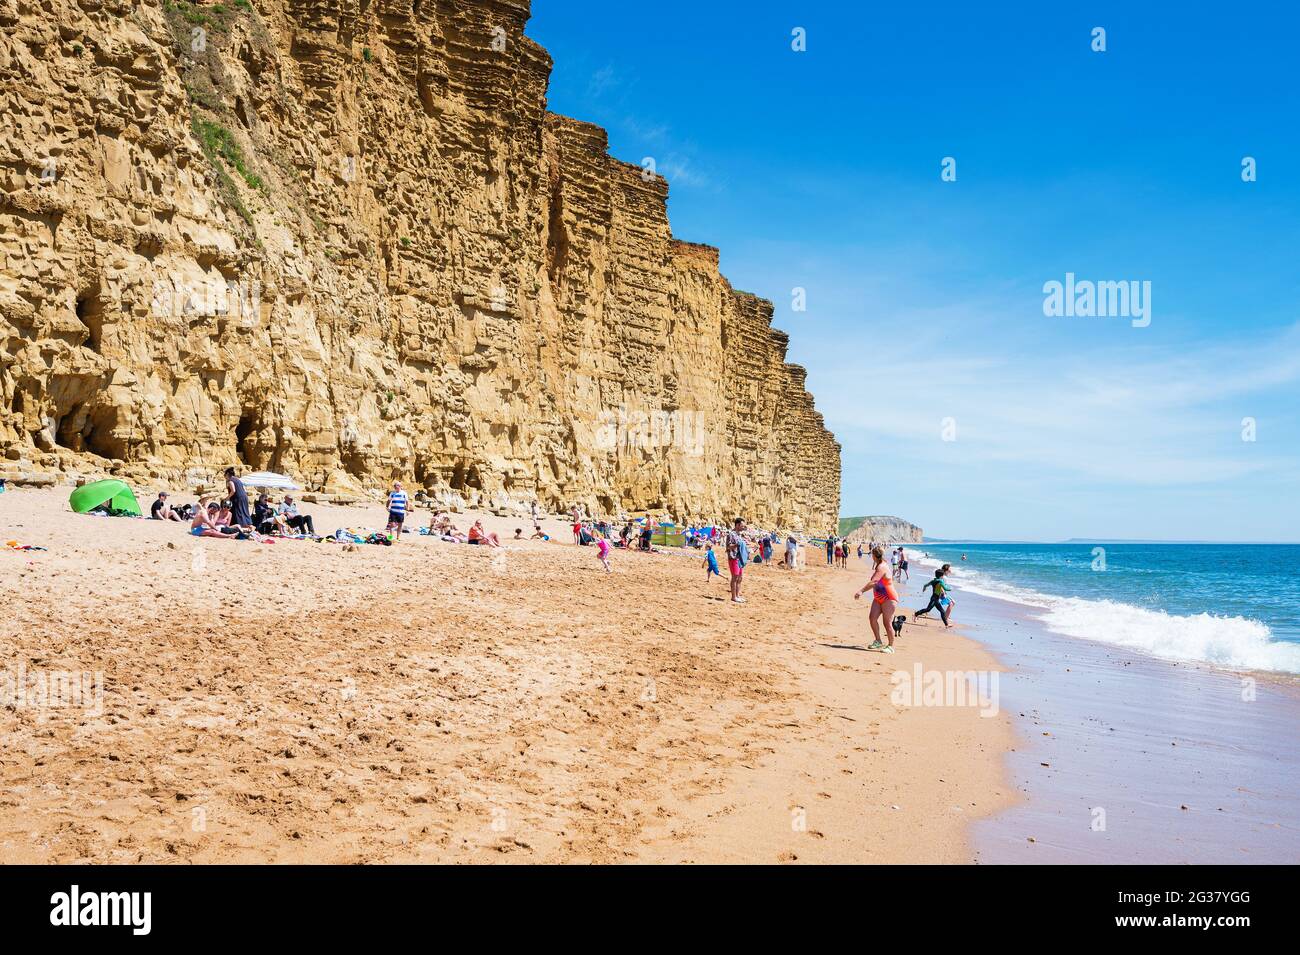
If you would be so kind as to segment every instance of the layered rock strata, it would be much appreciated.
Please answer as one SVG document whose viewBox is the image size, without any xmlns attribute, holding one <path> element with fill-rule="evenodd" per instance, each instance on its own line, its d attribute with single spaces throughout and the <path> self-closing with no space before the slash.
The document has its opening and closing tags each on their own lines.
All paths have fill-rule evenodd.
<svg viewBox="0 0 1300 955">
<path fill-rule="evenodd" d="M 685 520 L 741 513 L 764 526 L 832 527 L 839 507 L 839 447 L 813 406 L 802 368 L 785 362 L 787 335 L 773 328 L 771 304 L 732 288 L 719 273 L 716 249 L 675 240 L 667 221 L 665 180 L 610 157 L 602 129 L 545 111 L 550 57 L 523 32 L 530 11 L 526 0 L 247 0 L 220 4 L 103 1 L 0 2 L 0 442 L 8 471 L 110 472 L 153 482 L 206 478 L 225 465 L 286 471 L 311 487 L 348 495 L 402 477 L 430 493 L 494 507 L 536 498 L 554 509 L 580 501 L 594 512 L 665 510 Z"/>
</svg>

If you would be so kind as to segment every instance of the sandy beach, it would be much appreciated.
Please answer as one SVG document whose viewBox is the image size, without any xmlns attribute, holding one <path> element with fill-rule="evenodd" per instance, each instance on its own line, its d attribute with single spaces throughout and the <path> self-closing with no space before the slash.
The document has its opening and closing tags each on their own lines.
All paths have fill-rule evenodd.
<svg viewBox="0 0 1300 955">
<path fill-rule="evenodd" d="M 867 651 L 866 605 L 850 598 L 866 578 L 866 562 L 838 571 L 810 551 L 806 571 L 754 566 L 746 574 L 746 605 L 729 604 L 720 581 L 706 585 L 699 557 L 615 552 L 609 576 L 557 518 L 544 522 L 553 542 L 511 541 L 499 552 L 408 535 L 394 547 L 281 540 L 272 545 L 194 539 L 181 524 L 75 515 L 66 506 L 70 488 L 12 489 L 0 496 L 0 537 L 49 550 L 0 553 L 1 671 L 33 683 L 60 673 L 102 675 L 102 694 L 73 707 L 8 703 L 1 711 L 0 858 L 7 862 L 975 862 L 968 824 L 1015 802 L 1002 760 L 1016 739 L 1007 714 L 985 719 L 974 706 L 897 706 L 890 697 L 895 670 L 990 671 L 998 666 L 987 650 L 935 621 L 907 627 L 893 657 Z M 383 525 L 379 501 L 363 506 L 305 505 L 319 529 Z M 505 539 L 527 519 L 461 514 L 461 528 L 477 516 Z M 430 512 L 420 509 L 407 526 L 426 523 Z M 146 510 L 153 493 L 136 489 Z"/>
</svg>

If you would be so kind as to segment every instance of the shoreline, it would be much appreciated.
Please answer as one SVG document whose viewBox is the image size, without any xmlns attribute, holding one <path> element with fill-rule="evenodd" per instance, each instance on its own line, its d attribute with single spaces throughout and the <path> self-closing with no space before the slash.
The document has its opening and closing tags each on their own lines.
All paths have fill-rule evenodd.
<svg viewBox="0 0 1300 955">
<path fill-rule="evenodd" d="M 1017 716 L 1023 742 L 1005 756 L 1007 770 L 1022 798 L 1015 806 L 973 824 L 972 837 L 984 861 L 993 863 L 1120 864 L 1295 863 L 1300 857 L 1300 797 L 1285 786 L 1300 769 L 1300 746 L 1293 733 L 1300 716 L 1300 682 L 1276 671 L 1231 670 L 1210 664 L 1168 661 L 1116 646 L 1053 633 L 1032 616 L 1031 607 L 985 595 L 964 593 L 959 602 L 971 634 L 1007 667 L 1001 703 Z"/>
<path fill-rule="evenodd" d="M 613 552 L 615 574 L 605 575 L 590 549 L 557 542 L 509 541 L 502 551 L 405 536 L 397 546 L 199 541 L 180 524 L 74 515 L 66 507 L 69 486 L 0 494 L 0 525 L 7 539 L 49 547 L 45 552 L 0 554 L 0 591 L 15 609 L 0 626 L 6 672 L 102 672 L 100 709 L 0 708 L 0 728 L 12 743 L 0 766 L 0 855 L 8 862 L 970 862 L 980 857 L 967 835 L 970 818 L 1014 802 L 1000 755 L 1014 743 L 1010 723 L 958 707 L 895 707 L 889 699 L 890 674 L 914 666 L 962 671 L 993 668 L 993 656 L 965 636 L 909 625 L 894 657 L 864 651 L 867 607 L 848 598 L 866 572 L 810 565 L 799 573 L 768 566 L 747 570 L 746 605 L 728 604 L 723 581 L 705 585 L 700 559 Z M 383 508 L 307 505 L 319 531 L 383 522 Z M 529 520 L 468 513 L 505 538 Z M 550 517 L 545 529 L 566 542 L 565 525 Z"/>
</svg>

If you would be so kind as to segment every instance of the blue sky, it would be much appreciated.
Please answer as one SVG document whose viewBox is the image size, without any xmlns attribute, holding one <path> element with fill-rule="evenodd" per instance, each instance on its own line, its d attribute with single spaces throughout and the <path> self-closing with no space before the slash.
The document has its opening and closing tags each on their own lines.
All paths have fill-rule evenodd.
<svg viewBox="0 0 1300 955">
<path fill-rule="evenodd" d="M 774 300 L 777 325 L 791 333 L 790 359 L 808 367 L 810 389 L 843 446 L 843 514 L 897 514 L 942 537 L 1053 539 L 1076 537 L 1300 541 L 1300 185 L 1300 69 L 1293 49 L 1300 13 L 1287 4 L 936 3 L 914 4 L 748 2 L 615 4 L 570 0 L 535 0 L 528 32 L 554 56 L 550 109 L 608 127 L 613 155 L 637 164 L 649 155 L 670 182 L 669 215 L 677 237 L 720 246 L 722 269 L 734 285 Z M 1082 280 L 1151 282 L 1151 323 L 1136 329 L 1126 317 L 1046 317 L 1043 284 L 1069 272 Z M 940 180 L 944 157 L 956 159 L 956 182 Z M 1106 29 L 1106 52 L 1091 50 L 1093 27 Z M 1256 160 L 1258 181 L 1242 182 L 1241 163 Z M 790 49 L 795 27 L 806 30 L 806 52 Z M 791 310 L 795 287 L 806 288 L 807 310 Z M 1255 441 L 1242 440 L 1244 418 L 1255 420 Z"/>
</svg>

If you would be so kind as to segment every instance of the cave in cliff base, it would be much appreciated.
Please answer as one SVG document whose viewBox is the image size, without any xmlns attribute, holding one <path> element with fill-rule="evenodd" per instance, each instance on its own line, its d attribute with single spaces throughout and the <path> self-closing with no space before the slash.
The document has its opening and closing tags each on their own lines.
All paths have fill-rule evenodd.
<svg viewBox="0 0 1300 955">
<path fill-rule="evenodd" d="M 0 285 L 0 333 L 13 360 L 0 377 L 2 408 L 22 408 L 0 420 L 9 469 L 87 473 L 112 465 L 123 474 L 184 476 L 195 468 L 277 465 L 323 494 L 355 495 L 401 476 L 428 492 L 495 507 L 537 498 L 550 507 L 581 503 L 594 510 L 663 508 L 682 520 L 743 514 L 755 522 L 813 529 L 833 527 L 839 504 L 839 446 L 816 411 L 801 368 L 785 362 L 787 336 L 771 327 L 771 305 L 731 287 L 718 271 L 717 250 L 674 238 L 666 215 L 667 182 L 610 156 L 604 129 L 546 111 L 550 56 L 524 33 L 528 3 L 467 0 L 435 4 L 309 5 L 284 0 L 206 7 L 206 43 L 196 51 L 183 5 L 144 1 L 127 10 L 54 0 L 50 22 L 81 22 L 84 37 L 97 37 L 93 56 L 49 47 L 29 111 L 0 133 L 2 144 L 17 155 L 41 127 L 97 129 L 66 144 L 52 186 L 38 163 L 21 166 L 30 188 L 0 193 L 0 250 L 31 265 Z M 256 306 L 234 312 L 206 308 L 213 277 L 262 291 Z M 78 407 L 55 405 L 55 375 L 98 381 L 112 391 Z M 24 20 L 0 40 L 9 55 L 40 40 Z M 253 422 L 273 422 L 277 445 L 263 449 Z M 18 59 L 5 55 L 0 70 L 17 83 Z"/>
</svg>

